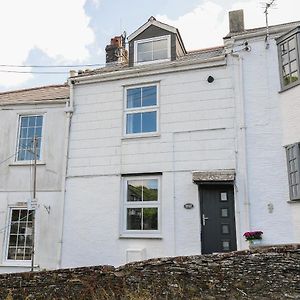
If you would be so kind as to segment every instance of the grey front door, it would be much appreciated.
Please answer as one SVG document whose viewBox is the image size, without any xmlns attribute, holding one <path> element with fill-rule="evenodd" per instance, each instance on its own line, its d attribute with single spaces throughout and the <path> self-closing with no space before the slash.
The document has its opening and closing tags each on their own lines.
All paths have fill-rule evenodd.
<svg viewBox="0 0 300 300">
<path fill-rule="evenodd" d="M 235 221 L 234 198 L 233 186 L 229 185 L 213 185 L 199 186 L 200 199 L 201 221 L 202 224 L 201 229 L 201 242 L 202 254 L 207 254 L 217 252 L 227 252 L 236 250 L 236 236 Z"/>
</svg>

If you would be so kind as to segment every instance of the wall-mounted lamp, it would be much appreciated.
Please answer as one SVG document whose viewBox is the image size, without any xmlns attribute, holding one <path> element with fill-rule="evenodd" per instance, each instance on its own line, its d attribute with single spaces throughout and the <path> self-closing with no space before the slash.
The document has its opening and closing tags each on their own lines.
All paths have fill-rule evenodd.
<svg viewBox="0 0 300 300">
<path fill-rule="evenodd" d="M 214 81 L 214 77 L 210 76 L 207 78 L 208 83 L 212 83 Z"/>
</svg>

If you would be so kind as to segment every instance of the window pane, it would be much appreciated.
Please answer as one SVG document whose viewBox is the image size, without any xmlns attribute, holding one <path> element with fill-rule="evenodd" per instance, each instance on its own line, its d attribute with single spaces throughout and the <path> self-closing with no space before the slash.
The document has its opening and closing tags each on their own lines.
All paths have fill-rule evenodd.
<svg viewBox="0 0 300 300">
<path fill-rule="evenodd" d="M 293 50 L 289 52 L 290 56 L 289 60 L 292 61 L 297 59 L 297 53 L 295 48 L 294 50 Z"/>
<path fill-rule="evenodd" d="M 297 71 L 298 69 L 298 65 L 296 60 L 295 60 L 291 62 L 291 72 Z"/>
<path fill-rule="evenodd" d="M 151 61 L 152 59 L 152 52 L 141 52 L 143 53 L 138 53 L 138 62 L 140 62 Z"/>
<path fill-rule="evenodd" d="M 152 41 L 148 42 L 138 43 L 137 46 L 138 52 L 151 52 L 152 50 Z"/>
<path fill-rule="evenodd" d="M 166 50 L 168 47 L 168 40 L 166 39 L 161 39 L 163 40 L 154 41 L 153 43 L 153 47 L 154 51 L 162 50 Z"/>
<path fill-rule="evenodd" d="M 294 72 L 292 73 L 290 78 L 292 83 L 293 82 L 294 82 L 298 80 L 299 78 L 297 70 L 296 72 Z"/>
<path fill-rule="evenodd" d="M 157 230 L 158 228 L 158 209 L 156 208 L 143 208 L 143 229 L 146 230 Z"/>
<path fill-rule="evenodd" d="M 127 230 L 141 230 L 142 228 L 142 208 L 127 208 Z"/>
<path fill-rule="evenodd" d="M 36 116 L 30 116 L 29 119 L 29 127 L 35 127 L 35 124 Z"/>
<path fill-rule="evenodd" d="M 168 51 L 166 50 L 157 50 L 153 52 L 153 60 L 167 59 L 168 57 Z"/>
<path fill-rule="evenodd" d="M 21 117 L 21 127 L 28 127 L 29 123 L 29 118 L 27 117 Z"/>
<path fill-rule="evenodd" d="M 127 92 L 127 108 L 141 107 L 141 88 L 137 88 L 133 89 L 128 89 Z"/>
<path fill-rule="evenodd" d="M 152 86 L 148 87 L 144 87 L 142 90 L 142 106 L 153 106 L 157 104 L 157 91 L 156 86 Z"/>
<path fill-rule="evenodd" d="M 156 179 L 152 179 L 150 180 L 144 180 L 143 189 L 143 200 L 146 201 L 157 201 L 158 199 L 158 180 Z"/>
<path fill-rule="evenodd" d="M 228 217 L 228 209 L 226 208 L 222 208 L 221 211 L 221 217 Z"/>
<path fill-rule="evenodd" d="M 127 201 L 142 201 L 143 185 L 143 181 L 128 181 L 127 194 Z"/>
<path fill-rule="evenodd" d="M 296 45 L 295 42 L 295 38 L 292 39 L 288 41 L 289 49 L 290 50 L 294 49 Z"/>
<path fill-rule="evenodd" d="M 43 121 L 43 117 L 41 116 L 37 116 L 36 119 L 36 126 L 38 127 L 42 127 Z"/>
<path fill-rule="evenodd" d="M 229 225 L 227 224 L 222 224 L 222 234 L 229 234 Z"/>
<path fill-rule="evenodd" d="M 289 61 L 288 54 L 287 52 L 286 54 L 282 55 L 282 65 L 286 65 Z"/>
<path fill-rule="evenodd" d="M 150 112 L 142 113 L 142 132 L 156 132 L 156 111 L 152 112 Z"/>
<path fill-rule="evenodd" d="M 166 39 L 162 40 L 156 41 L 153 43 L 153 58 L 154 60 L 163 59 L 167 59 L 168 57 L 168 40 Z"/>
<path fill-rule="evenodd" d="M 289 64 L 285 64 L 287 65 L 284 65 L 282 69 L 283 73 L 283 76 L 288 75 L 289 75 L 290 71 L 289 68 Z"/>
<path fill-rule="evenodd" d="M 132 114 L 127 114 L 126 127 L 126 133 L 128 134 L 135 133 L 139 133 L 142 131 L 141 124 L 141 120 L 142 114 L 140 113 L 136 113 Z"/>
<path fill-rule="evenodd" d="M 223 251 L 229 251 L 230 249 L 230 242 L 228 241 L 223 241 L 222 243 L 222 247 Z"/>
<path fill-rule="evenodd" d="M 285 54 L 287 51 L 287 43 L 283 43 L 281 46 L 281 54 Z"/>
</svg>

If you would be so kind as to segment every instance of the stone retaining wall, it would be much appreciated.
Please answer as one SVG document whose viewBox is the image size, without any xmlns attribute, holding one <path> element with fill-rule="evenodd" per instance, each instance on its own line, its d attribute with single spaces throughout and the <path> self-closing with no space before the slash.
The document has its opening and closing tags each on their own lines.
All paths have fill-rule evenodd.
<svg viewBox="0 0 300 300">
<path fill-rule="evenodd" d="M 155 259 L 130 264 L 117 268 L 105 266 L 59 270 L 54 271 L 30 273 L 6 274 L 0 276 L 0 299 L 10 300 L 33 299 L 72 299 L 77 300 L 88 299 L 156 299 L 172 300 L 181 299 L 257 299 L 261 300 L 268 299 L 300 299 L 300 245 L 294 245 L 255 249 L 248 251 L 244 251 L 221 254 Z"/>
</svg>

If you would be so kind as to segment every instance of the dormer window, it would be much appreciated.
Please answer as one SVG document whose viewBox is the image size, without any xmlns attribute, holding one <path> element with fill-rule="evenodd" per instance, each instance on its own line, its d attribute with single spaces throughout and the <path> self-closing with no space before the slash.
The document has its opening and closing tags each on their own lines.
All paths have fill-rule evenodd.
<svg viewBox="0 0 300 300">
<path fill-rule="evenodd" d="M 149 39 L 137 40 L 134 43 L 135 63 L 139 64 L 143 64 L 147 63 L 167 61 L 171 59 L 170 42 L 170 35 L 162 36 L 150 38 Z"/>
</svg>

